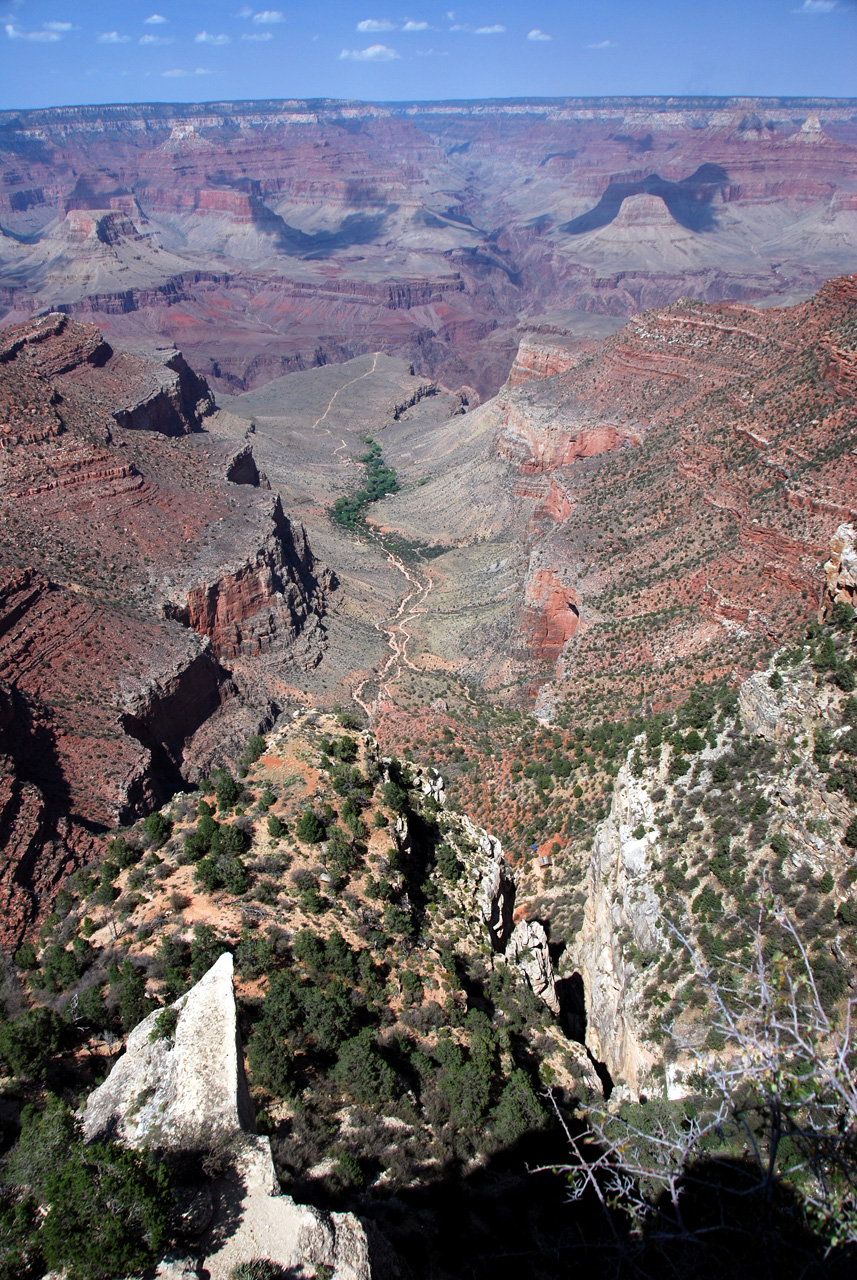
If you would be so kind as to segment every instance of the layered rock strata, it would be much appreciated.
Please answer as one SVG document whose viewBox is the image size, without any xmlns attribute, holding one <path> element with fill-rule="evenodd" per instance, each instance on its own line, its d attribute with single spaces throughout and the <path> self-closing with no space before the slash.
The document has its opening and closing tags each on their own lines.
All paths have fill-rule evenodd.
<svg viewBox="0 0 857 1280">
<path fill-rule="evenodd" d="M 9 941 L 49 906 L 51 889 L 92 847 L 93 834 L 161 803 L 187 776 L 235 753 L 277 706 L 281 675 L 243 667 L 262 652 L 294 672 L 319 664 L 326 640 L 322 618 L 334 578 L 314 561 L 304 530 L 288 519 L 278 498 L 263 487 L 250 450 L 213 443 L 200 427 L 212 404 L 209 390 L 174 350 L 150 356 L 114 351 L 95 327 L 54 313 L 2 332 L 0 344 L 0 675 L 11 710 L 0 730 L 0 747 L 12 763 L 15 781 L 6 802 L 6 857 L 0 875 L 4 906 L 3 936 Z"/>
<path fill-rule="evenodd" d="M 433 588 L 412 628 L 429 645 L 444 626 L 455 635 L 459 669 L 491 686 L 516 685 L 533 695 L 544 677 L 558 680 L 553 704 L 588 699 L 673 701 L 703 665 L 716 674 L 752 670 L 757 647 L 785 640 L 800 617 L 811 619 L 819 601 L 815 567 L 825 554 L 832 523 L 852 524 L 857 509 L 851 333 L 857 294 L 857 276 L 831 280 L 810 300 L 789 308 L 757 310 L 733 303 L 704 306 L 689 300 L 641 314 L 563 371 L 516 382 L 452 426 L 436 429 L 437 463 L 405 437 L 391 436 L 385 454 L 406 480 L 420 479 L 422 486 L 384 500 L 384 527 L 430 542 L 443 539 L 444 519 L 458 531 L 457 546 L 432 561 Z M 850 599 L 847 535 L 831 561 L 831 590 Z"/>
<path fill-rule="evenodd" d="M 834 274 L 855 269 L 857 245 L 854 199 L 857 153 L 853 104 L 831 100 L 672 98 L 446 103 L 275 102 L 61 108 L 0 114 L 0 303 L 13 319 L 56 304 L 128 341 L 154 333 L 181 342 L 192 362 L 225 390 L 247 389 L 282 374 L 379 350 L 402 356 L 451 387 L 467 382 L 485 396 L 497 391 L 513 360 L 520 317 L 547 331 L 569 310 L 599 318 L 628 315 L 690 295 L 709 302 L 804 295 Z M 556 372 L 558 355 L 542 361 Z"/>
</svg>

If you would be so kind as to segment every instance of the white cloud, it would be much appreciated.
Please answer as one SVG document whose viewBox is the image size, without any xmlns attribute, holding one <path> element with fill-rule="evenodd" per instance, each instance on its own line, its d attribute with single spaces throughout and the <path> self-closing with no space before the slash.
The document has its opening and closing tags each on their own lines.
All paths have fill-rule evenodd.
<svg viewBox="0 0 857 1280">
<path fill-rule="evenodd" d="M 381 20 L 369 19 L 359 21 L 356 28 L 358 32 L 367 33 L 375 33 L 395 30 L 396 27 L 394 23 L 386 19 Z"/>
<path fill-rule="evenodd" d="M 198 43 L 216 45 L 225 45 L 231 43 L 230 37 L 225 34 L 213 34 L 203 30 L 194 37 L 194 42 Z"/>
<path fill-rule="evenodd" d="M 97 38 L 97 43 L 108 44 L 121 44 L 128 43 L 132 37 L 128 35 L 121 34 L 116 31 L 113 31 L 100 34 Z"/>
<path fill-rule="evenodd" d="M 42 27 L 48 31 L 62 33 L 72 30 L 74 25 L 70 22 L 54 21 L 42 22 Z"/>
<path fill-rule="evenodd" d="M 241 37 L 242 41 L 264 42 L 273 40 L 273 34 L 268 31 L 263 32 L 242 33 Z"/>
<path fill-rule="evenodd" d="M 803 6 L 793 11 L 798 13 L 815 14 L 827 13 L 837 7 L 837 0 L 804 0 Z"/>
<path fill-rule="evenodd" d="M 449 56 L 448 51 L 435 50 L 431 48 L 426 50 L 420 49 L 416 50 L 416 57 L 442 57 Z"/>
<path fill-rule="evenodd" d="M 205 75 L 212 74 L 212 70 L 200 67 L 196 67 L 194 71 L 188 71 L 180 68 L 176 68 L 165 71 L 162 74 L 163 77 L 174 78 L 191 76 L 196 75 Z"/>
<path fill-rule="evenodd" d="M 281 23 L 285 21 L 284 14 L 278 10 L 264 10 L 254 14 L 252 19 L 255 24 L 266 25 Z"/>
<path fill-rule="evenodd" d="M 32 31 L 25 31 L 15 26 L 14 22 L 7 22 L 4 28 L 9 39 L 43 43 L 60 41 L 61 35 L 57 32 L 52 30 Z"/>
<path fill-rule="evenodd" d="M 340 59 L 381 62 L 399 59 L 400 55 L 393 49 L 382 44 L 374 44 L 363 50 L 342 50 L 339 56 Z"/>
<path fill-rule="evenodd" d="M 491 25 L 479 27 L 475 29 L 475 34 L 479 34 L 483 35 L 504 33 L 506 31 L 506 27 L 500 23 Z"/>
<path fill-rule="evenodd" d="M 168 19 L 162 15 L 154 13 L 144 20 L 144 25 L 157 25 L 167 23 Z"/>
<path fill-rule="evenodd" d="M 243 19 L 246 19 L 252 17 L 253 11 L 251 7 L 247 5 L 243 5 L 237 12 L 236 17 Z"/>
<path fill-rule="evenodd" d="M 551 41 L 553 37 L 537 28 L 530 31 L 527 36 L 527 40 L 535 42 L 546 41 Z"/>
<path fill-rule="evenodd" d="M 586 48 L 593 49 L 603 49 L 617 47 L 615 43 L 608 39 L 602 41 L 588 44 Z"/>
<path fill-rule="evenodd" d="M 175 41 L 170 37 L 164 37 L 147 34 L 140 38 L 139 44 L 149 46 L 163 46 L 172 44 Z"/>
<path fill-rule="evenodd" d="M 408 20 L 404 25 L 402 30 L 409 33 L 425 31 L 430 29 L 430 24 L 425 21 L 420 21 Z"/>
</svg>

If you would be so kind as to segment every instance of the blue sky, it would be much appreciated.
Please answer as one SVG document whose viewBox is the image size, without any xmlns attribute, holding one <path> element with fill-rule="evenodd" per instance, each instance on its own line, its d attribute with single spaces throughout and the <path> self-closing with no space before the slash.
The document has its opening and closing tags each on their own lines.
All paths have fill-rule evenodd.
<svg viewBox="0 0 857 1280">
<path fill-rule="evenodd" d="M 23 108 L 63 104 L 299 97 L 332 97 L 382 100 L 624 94 L 857 95 L 857 0 L 475 0 L 449 8 L 442 4 L 319 0 L 309 3 L 242 4 L 237 0 L 109 0 L 0 0 L 0 108 Z"/>
</svg>

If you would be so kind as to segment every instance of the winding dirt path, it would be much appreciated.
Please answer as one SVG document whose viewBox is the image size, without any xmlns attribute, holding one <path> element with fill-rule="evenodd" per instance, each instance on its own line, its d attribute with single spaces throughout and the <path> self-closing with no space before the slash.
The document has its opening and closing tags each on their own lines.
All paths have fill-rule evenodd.
<svg viewBox="0 0 857 1280">
<path fill-rule="evenodd" d="M 409 658 L 407 650 L 412 635 L 407 625 L 418 613 L 435 584 L 429 571 L 423 582 L 409 570 L 395 553 L 386 548 L 378 535 L 371 534 L 386 553 L 387 562 L 403 575 L 409 587 L 393 614 L 383 623 L 374 623 L 375 629 L 386 637 L 390 652 L 380 670 L 364 678 L 352 690 L 352 697 L 372 721 L 377 705 L 377 697 L 370 705 L 362 699 L 364 686 L 372 679 L 378 680 L 379 692 L 392 699 L 392 685 L 402 677 L 403 667 L 416 671 L 420 669 Z"/>
<path fill-rule="evenodd" d="M 381 352 L 374 352 L 372 367 L 363 374 L 355 377 L 344 384 L 336 390 L 330 399 L 324 413 L 312 423 L 310 430 L 313 430 L 325 421 L 339 395 L 346 389 L 357 382 L 366 378 L 375 372 Z"/>
<path fill-rule="evenodd" d="M 377 703 L 377 697 L 371 705 L 362 699 L 362 693 L 366 684 L 373 679 L 378 681 L 379 693 L 392 697 L 391 686 L 401 677 L 403 667 L 413 670 L 419 670 L 408 656 L 407 649 L 412 636 L 406 624 L 418 613 L 434 584 L 429 571 L 424 582 L 412 574 L 397 555 L 384 546 L 382 538 L 373 532 L 369 534 L 386 554 L 387 562 L 399 572 L 407 582 L 407 588 L 395 611 L 385 622 L 372 624 L 379 633 L 385 635 L 390 652 L 381 668 L 362 679 L 352 690 L 352 698 L 372 720 Z M 311 431 L 325 422 L 338 396 L 348 387 L 374 374 L 381 352 L 376 352 L 370 369 L 339 387 L 330 399 L 324 412 L 312 423 Z M 342 436 L 341 442 L 332 452 L 342 466 L 354 465 L 350 458 L 337 458 L 348 446 L 348 441 Z"/>
</svg>

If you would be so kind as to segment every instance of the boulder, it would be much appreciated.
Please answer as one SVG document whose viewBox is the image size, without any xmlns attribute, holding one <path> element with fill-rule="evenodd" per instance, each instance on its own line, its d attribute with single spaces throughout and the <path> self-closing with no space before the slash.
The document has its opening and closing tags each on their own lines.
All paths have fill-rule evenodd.
<svg viewBox="0 0 857 1280">
<path fill-rule="evenodd" d="M 353 1214 L 331 1214 L 298 1204 L 280 1192 L 268 1138 L 255 1134 L 238 1039 L 231 954 L 224 953 L 198 983 L 165 1011 L 154 1011 L 130 1033 L 125 1051 L 104 1083 L 90 1094 L 81 1116 L 87 1141 L 115 1138 L 134 1146 L 150 1145 L 160 1149 L 216 1150 L 226 1171 L 200 1193 L 205 1202 L 196 1231 L 204 1231 L 195 1250 L 170 1254 L 161 1261 L 157 1275 L 178 1280 L 204 1273 L 211 1280 L 228 1280 L 236 1265 L 263 1257 L 303 1275 L 327 1266 L 335 1280 L 371 1280 L 368 1240 L 361 1224 Z M 189 1221 L 199 1207 L 194 1204 L 183 1217 Z"/>
</svg>

